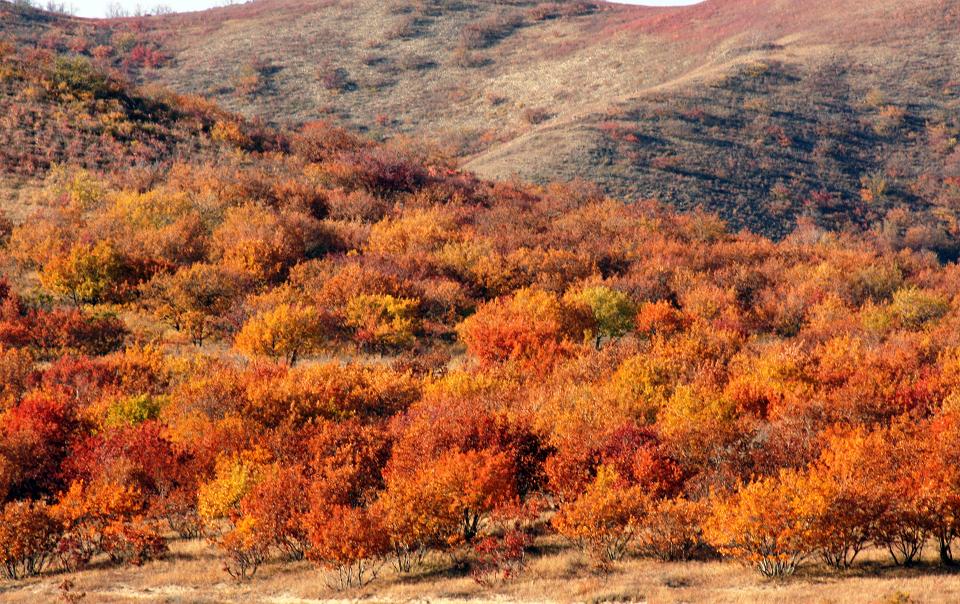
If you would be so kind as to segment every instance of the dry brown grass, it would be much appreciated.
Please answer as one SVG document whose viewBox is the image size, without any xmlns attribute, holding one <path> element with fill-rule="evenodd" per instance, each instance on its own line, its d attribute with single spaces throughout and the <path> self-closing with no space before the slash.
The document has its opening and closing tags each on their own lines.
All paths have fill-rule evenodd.
<svg viewBox="0 0 960 604">
<path fill-rule="evenodd" d="M 285 124 L 331 115 L 380 136 L 412 132 L 432 139 L 464 158 L 466 167 L 490 178 L 518 177 L 541 182 L 578 177 L 597 182 L 613 195 L 629 200 L 654 197 L 684 209 L 708 207 L 734 224 L 778 237 L 790 231 L 810 192 L 830 188 L 846 199 L 856 197 L 862 173 L 885 171 L 887 158 L 905 154 L 908 169 L 898 190 L 907 192 L 912 178 L 931 169 L 914 149 L 923 142 L 918 128 L 956 110 L 956 100 L 941 96 L 944 83 L 956 77 L 958 6 L 936 0 L 861 2 L 857 0 L 755 1 L 709 0 L 700 5 L 667 10 L 607 5 L 589 15 L 536 20 L 533 1 L 492 2 L 339 0 L 317 3 L 265 0 L 248 5 L 150 23 L 166 31 L 176 61 L 147 75 L 177 89 L 211 94 L 234 110 Z M 889 135 L 858 127 L 875 116 L 858 101 L 873 87 L 902 103 L 909 127 Z M 799 81 L 716 94 L 737 72 L 757 63 L 784 64 Z M 229 78 L 254 56 L 276 67 L 259 95 L 235 91 Z M 601 122 L 616 118 L 641 135 L 635 145 L 612 144 L 597 130 Z M 349 74 L 349 87 L 325 87 L 316 74 L 320 65 Z M 463 46 L 463 34 L 500 22 L 510 23 L 479 44 Z M 767 126 L 784 129 L 788 147 L 775 143 L 756 149 Z M 822 148 L 845 150 L 826 171 L 812 152 L 819 142 Z M 668 116 L 700 108 L 714 121 L 702 124 Z M 790 188 L 795 198 L 779 205 L 770 202 L 770 191 L 779 184 Z M 674 157 L 675 168 L 664 169 L 655 158 Z M 896 202 L 914 206 L 918 201 L 905 194 Z M 520 26 L 510 19 L 519 14 L 527 15 Z M 651 111 L 667 117 L 651 120 Z"/>
<path fill-rule="evenodd" d="M 912 568 L 891 568 L 883 551 L 868 551 L 854 569 L 840 575 L 813 564 L 804 567 L 798 576 L 780 581 L 764 579 L 751 570 L 730 562 L 663 563 L 647 560 L 628 560 L 607 573 L 598 572 L 578 553 L 551 537 L 539 542 L 545 553 L 533 558 L 525 572 L 517 580 L 493 589 L 482 588 L 467 576 L 450 571 L 446 557 L 428 558 L 421 569 L 407 576 L 398 576 L 386 566 L 377 580 L 365 588 L 342 592 L 327 587 L 324 574 L 307 562 L 266 564 L 251 582 L 237 584 L 221 571 L 216 552 L 203 541 L 174 541 L 169 558 L 138 567 L 97 568 L 69 575 L 54 574 L 14 584 L 0 584 L 0 601 L 22 603 L 56 601 L 61 583 L 67 577 L 75 582 L 74 591 L 87 593 L 84 602 L 263 602 L 281 604 L 358 601 L 391 603 L 417 601 L 445 602 L 645 602 L 668 603 L 695 602 L 744 603 L 753 602 L 796 603 L 850 603 L 881 604 L 898 600 L 928 603 L 960 601 L 960 575 L 948 573 L 929 558 Z"/>
</svg>

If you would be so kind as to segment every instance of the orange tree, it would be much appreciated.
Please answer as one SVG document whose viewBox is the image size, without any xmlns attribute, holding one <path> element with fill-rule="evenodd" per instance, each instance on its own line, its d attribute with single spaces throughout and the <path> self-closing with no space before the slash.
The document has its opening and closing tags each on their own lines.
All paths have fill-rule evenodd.
<svg viewBox="0 0 960 604">
<path fill-rule="evenodd" d="M 954 560 L 953 544 L 960 531 L 960 414 L 954 411 L 949 411 L 934 417 L 925 430 L 926 438 L 923 445 L 923 462 L 919 468 L 919 478 L 921 493 L 921 499 L 927 507 L 931 533 L 936 539 L 940 558 L 943 563 L 952 564 Z"/>
<path fill-rule="evenodd" d="M 85 567 L 96 554 L 111 551 L 116 544 L 111 538 L 122 525 L 135 522 L 142 510 L 142 497 L 134 488 L 105 483 L 86 484 L 81 482 L 74 482 L 67 491 L 63 493 L 52 510 L 53 517 L 61 523 L 64 532 L 57 546 L 57 552 L 62 564 L 67 568 L 74 570 Z"/>
<path fill-rule="evenodd" d="M 169 323 L 175 329 L 186 333 L 195 345 L 202 346 L 205 340 L 215 331 L 219 318 L 226 313 L 239 294 L 241 284 L 237 276 L 215 265 L 197 263 L 171 274 L 163 274 L 156 277 L 142 289 L 146 303 L 160 319 Z"/>
<path fill-rule="evenodd" d="M 500 507 L 515 501 L 516 493 L 512 463 L 508 456 L 500 452 L 484 450 L 480 451 L 453 451 L 427 462 L 414 473 L 398 472 L 388 473 L 386 487 L 377 504 L 400 568 L 409 570 L 411 558 L 425 547 L 438 547 L 448 549 L 471 543 L 481 531 L 489 514 Z"/>
<path fill-rule="evenodd" d="M 319 504 L 305 518 L 310 544 L 307 557 L 322 567 L 331 570 L 335 573 L 332 585 L 341 589 L 356 586 L 363 586 L 375 579 L 383 561 L 390 550 L 389 538 L 378 517 L 367 509 L 344 506 L 325 506 Z"/>
<path fill-rule="evenodd" d="M 261 478 L 239 502 L 239 511 L 242 518 L 253 520 L 253 525 L 243 530 L 257 533 L 256 540 L 258 545 L 267 544 L 278 549 L 288 558 L 294 560 L 302 559 L 309 545 L 302 518 L 308 511 L 308 501 L 304 494 L 309 486 L 301 468 L 271 466 L 263 471 Z"/>
<path fill-rule="evenodd" d="M 601 465 L 593 481 L 577 499 L 564 505 L 552 520 L 554 527 L 561 533 L 591 555 L 599 565 L 604 566 L 623 558 L 636 535 L 646 510 L 647 498 L 641 488 L 624 484 L 614 468 Z"/>
<path fill-rule="evenodd" d="M 813 551 L 808 541 L 806 525 L 796 508 L 796 502 L 799 492 L 798 476 L 785 472 L 778 477 L 763 478 L 746 485 L 730 496 L 714 498 L 711 513 L 704 526 L 704 533 L 709 543 L 723 554 L 742 561 L 755 567 L 763 576 L 776 577 L 792 574 L 802 560 Z"/>
<path fill-rule="evenodd" d="M 264 532 L 260 531 L 255 518 L 249 516 L 240 518 L 234 526 L 215 542 L 218 547 L 226 556 L 223 568 L 229 575 L 238 581 L 243 581 L 253 577 L 268 555 L 271 543 L 269 538 Z"/>
<path fill-rule="evenodd" d="M 797 514 L 805 520 L 808 544 L 817 551 L 826 564 L 837 568 L 848 568 L 859 554 L 876 537 L 886 521 L 891 520 L 886 516 L 894 502 L 884 483 L 883 464 L 888 453 L 885 441 L 888 435 L 881 431 L 870 433 L 860 429 L 847 433 L 837 433 L 829 436 L 828 444 L 818 460 L 809 467 L 802 478 L 798 495 L 795 501 Z"/>
<path fill-rule="evenodd" d="M 5 578 L 14 580 L 27 576 L 39 575 L 55 554 L 61 531 L 61 525 L 54 517 L 46 504 L 28 501 L 7 502 L 0 513 L 0 570 Z"/>
<path fill-rule="evenodd" d="M 462 340 L 466 345 L 469 353 L 485 365 L 511 361 L 531 369 L 541 369 L 553 365 L 560 359 L 571 355 L 577 344 L 582 341 L 584 332 L 592 326 L 592 317 L 579 306 L 571 306 L 564 303 L 554 293 L 533 289 L 525 289 L 517 292 L 511 297 L 494 300 L 480 307 L 476 313 L 461 323 L 458 329 Z"/>
</svg>

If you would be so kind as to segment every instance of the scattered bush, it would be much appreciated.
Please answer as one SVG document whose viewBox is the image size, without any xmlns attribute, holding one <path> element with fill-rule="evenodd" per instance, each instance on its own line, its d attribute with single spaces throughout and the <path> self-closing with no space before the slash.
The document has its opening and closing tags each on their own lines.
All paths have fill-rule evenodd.
<svg viewBox="0 0 960 604">
<path fill-rule="evenodd" d="M 552 115 L 546 108 L 531 108 L 533 107 L 524 109 L 521 115 L 524 122 L 531 125 L 538 125 L 550 119 Z"/>
</svg>

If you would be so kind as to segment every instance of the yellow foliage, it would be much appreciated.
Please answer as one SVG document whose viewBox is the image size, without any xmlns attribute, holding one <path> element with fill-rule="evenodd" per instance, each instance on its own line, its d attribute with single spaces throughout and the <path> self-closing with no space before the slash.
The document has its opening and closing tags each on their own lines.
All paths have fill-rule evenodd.
<svg viewBox="0 0 960 604">
<path fill-rule="evenodd" d="M 402 347 L 414 344 L 417 326 L 416 313 L 420 300 L 407 298 L 398 298 L 390 295 L 362 294 L 349 300 L 346 310 L 347 324 L 356 329 L 358 342 L 364 343 L 377 347 Z"/>
<path fill-rule="evenodd" d="M 366 249 L 369 253 L 397 256 L 402 256 L 410 254 L 434 252 L 452 238 L 456 230 L 456 224 L 452 217 L 441 207 L 427 210 L 413 210 L 396 219 L 386 219 L 372 226 Z"/>
<path fill-rule="evenodd" d="M 72 246 L 67 254 L 55 257 L 43 267 L 40 277 L 41 284 L 51 292 L 67 296 L 74 304 L 102 302 L 118 294 L 121 283 L 123 268 L 122 258 L 110 242 L 102 240 L 93 245 L 79 244 Z"/>
<path fill-rule="evenodd" d="M 228 518 L 237 511 L 240 501 L 253 487 L 261 474 L 264 457 L 263 452 L 247 452 L 241 455 L 229 457 L 222 456 L 217 459 L 214 479 L 199 486 L 198 512 L 202 520 L 208 523 L 213 523 L 218 520 Z"/>
<path fill-rule="evenodd" d="M 274 308 L 256 315 L 247 322 L 236 337 L 235 348 L 250 356 L 265 356 L 274 360 L 282 360 L 293 366 L 304 355 L 315 354 L 323 349 L 330 329 L 325 323 L 329 320 L 314 307 L 291 304 L 280 304 Z"/>
</svg>

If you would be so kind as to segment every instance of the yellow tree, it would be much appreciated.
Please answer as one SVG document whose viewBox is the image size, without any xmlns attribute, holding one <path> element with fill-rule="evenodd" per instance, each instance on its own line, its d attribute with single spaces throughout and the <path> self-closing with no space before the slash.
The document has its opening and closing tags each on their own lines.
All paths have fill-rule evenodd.
<svg viewBox="0 0 960 604">
<path fill-rule="evenodd" d="M 394 348 L 414 344 L 417 325 L 416 314 L 419 303 L 417 299 L 400 298 L 389 295 L 363 294 L 350 298 L 346 310 L 347 324 L 355 329 L 358 344 L 366 344 L 376 348 Z"/>
<path fill-rule="evenodd" d="M 599 350 L 602 338 L 620 338 L 634 327 L 634 316 L 636 312 L 636 307 L 630 297 L 624 293 L 604 286 L 586 287 L 579 291 L 567 294 L 564 299 L 575 305 L 582 305 L 588 309 L 593 318 L 593 328 L 586 331 L 585 336 L 594 340 L 595 345 Z"/>
<path fill-rule="evenodd" d="M 276 361 L 281 360 L 292 366 L 304 355 L 314 354 L 322 350 L 333 330 L 331 317 L 314 307 L 295 304 L 280 304 L 274 308 L 263 312 L 248 320 L 235 339 L 235 348 L 250 356 L 264 356 Z"/>
<path fill-rule="evenodd" d="M 101 302 L 117 294 L 123 277 L 123 263 L 119 254 L 109 242 L 101 241 L 94 245 L 76 244 L 64 255 L 58 255 L 45 265 L 40 275 L 41 284 L 50 291 L 67 297 L 76 305 Z"/>
<path fill-rule="evenodd" d="M 263 471 L 263 467 L 256 453 L 245 453 L 239 456 L 221 457 L 216 461 L 215 475 L 212 480 L 200 485 L 198 496 L 198 512 L 202 520 L 208 525 L 214 525 L 222 519 L 236 516 L 241 502 L 257 483 Z"/>
<path fill-rule="evenodd" d="M 723 554 L 737 559 L 754 566 L 765 576 L 772 577 L 792 574 L 803 559 L 811 553 L 805 524 L 795 505 L 799 492 L 798 477 L 791 473 L 783 473 L 778 477 L 762 478 L 744 486 L 730 497 L 715 499 L 712 512 L 704 526 L 705 535 L 709 543 Z"/>
</svg>

